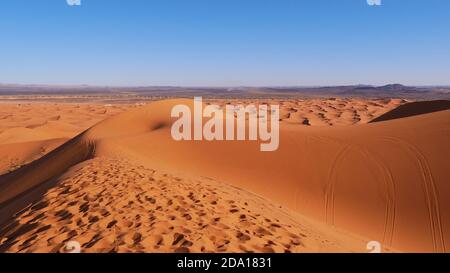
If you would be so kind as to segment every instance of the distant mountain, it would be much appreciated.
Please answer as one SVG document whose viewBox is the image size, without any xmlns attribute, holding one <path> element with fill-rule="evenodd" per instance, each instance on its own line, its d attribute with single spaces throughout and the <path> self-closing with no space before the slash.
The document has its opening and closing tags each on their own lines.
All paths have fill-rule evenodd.
<svg viewBox="0 0 450 273">
<path fill-rule="evenodd" d="M 415 87 L 411 87 L 405 86 L 401 84 L 388 84 L 383 86 L 377 87 L 377 89 L 391 91 L 402 91 L 413 90 L 417 90 L 417 88 Z"/>
<path fill-rule="evenodd" d="M 73 86 L 55 85 L 30 85 L 8 84 L 0 84 L 0 96 L 29 95 L 53 95 L 58 94 L 70 96 L 80 94 L 88 95 L 90 94 L 114 96 L 175 97 L 191 97 L 195 96 L 214 97 L 235 98 L 250 97 L 299 97 L 303 98 L 314 97 L 353 97 L 376 98 L 399 98 L 420 100 L 437 99 L 450 100 L 450 87 L 417 87 L 407 86 L 400 84 L 390 84 L 381 86 L 361 85 L 311 87 L 206 87 L 145 86 L 137 87 L 92 86 L 84 85 Z"/>
</svg>

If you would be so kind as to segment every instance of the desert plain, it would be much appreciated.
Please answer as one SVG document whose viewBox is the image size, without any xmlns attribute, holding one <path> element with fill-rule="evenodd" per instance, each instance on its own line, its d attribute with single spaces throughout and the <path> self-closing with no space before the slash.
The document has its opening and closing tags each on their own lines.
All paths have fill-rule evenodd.
<svg viewBox="0 0 450 273">
<path fill-rule="evenodd" d="M 280 104 L 280 143 L 278 151 L 264 153 L 259 150 L 259 143 L 247 141 L 174 141 L 171 136 L 171 108 L 178 104 L 192 105 L 192 98 L 158 98 L 135 101 L 105 102 L 89 99 L 60 101 L 49 96 L 39 100 L 1 100 L 0 105 L 0 252 L 65 252 L 67 243 L 73 241 L 79 242 L 82 252 L 270 252 L 291 253 L 316 252 L 370 252 L 366 245 L 371 241 L 379 241 L 382 252 L 448 252 L 450 248 L 450 109 L 448 100 L 429 101 L 397 98 L 348 98 L 342 97 L 302 98 L 207 98 L 204 104 Z"/>
</svg>

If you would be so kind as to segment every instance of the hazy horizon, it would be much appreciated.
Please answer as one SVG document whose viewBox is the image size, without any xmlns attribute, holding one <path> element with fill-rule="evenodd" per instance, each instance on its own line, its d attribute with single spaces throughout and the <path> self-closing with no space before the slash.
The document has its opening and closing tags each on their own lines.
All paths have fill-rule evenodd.
<svg viewBox="0 0 450 273">
<path fill-rule="evenodd" d="M 407 85 L 400 83 L 387 83 L 378 85 L 359 83 L 339 85 L 238 85 L 234 86 L 218 85 L 119 85 L 97 84 L 85 84 L 81 83 L 77 84 L 68 84 L 62 83 L 58 84 L 38 83 L 16 83 L 0 82 L 0 86 L 7 86 L 42 87 L 46 86 L 51 87 L 80 87 L 103 88 L 230 88 L 228 89 L 237 88 L 235 89 L 244 88 L 316 88 L 339 87 L 355 87 L 359 86 L 376 87 L 382 87 L 396 85 L 401 85 L 406 87 L 427 88 L 450 88 L 450 84 L 448 85 L 443 84 L 423 85 Z"/>
</svg>

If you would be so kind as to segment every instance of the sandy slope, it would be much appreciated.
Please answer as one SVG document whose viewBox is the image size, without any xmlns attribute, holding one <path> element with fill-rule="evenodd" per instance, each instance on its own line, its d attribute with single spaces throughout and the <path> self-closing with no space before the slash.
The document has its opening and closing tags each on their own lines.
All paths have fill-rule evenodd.
<svg viewBox="0 0 450 273">
<path fill-rule="evenodd" d="M 41 157 L 85 130 L 108 117 L 135 107 L 134 105 L 115 105 L 111 106 L 96 104 L 57 104 L 49 103 L 45 104 L 41 103 L 33 104 L 10 104 L 0 103 L 0 156 L 0 175 L 16 169 Z"/>
<path fill-rule="evenodd" d="M 406 117 L 441 111 L 446 110 L 450 110 L 450 100 L 436 100 L 432 101 L 424 101 L 409 103 L 400 106 L 391 111 L 388 112 L 372 120 L 371 122 L 377 122 Z"/>
<path fill-rule="evenodd" d="M 3 251 L 37 251 L 60 250 L 63 242 L 73 238 L 79 240 L 91 251 L 222 251 L 289 251 L 365 251 L 365 240 L 379 240 L 385 245 L 401 251 L 447 251 L 450 233 L 450 189 L 448 185 L 449 172 L 446 159 L 450 151 L 450 111 L 443 111 L 390 121 L 349 126 L 303 126 L 302 116 L 294 122 L 282 122 L 280 150 L 270 153 L 261 153 L 257 142 L 174 142 L 170 135 L 170 111 L 173 105 L 180 103 L 192 104 L 188 99 L 157 102 L 107 119 L 38 160 L 16 171 L 0 177 L 0 208 L 3 220 L 10 223 L 1 233 Z M 195 229 L 192 225 L 210 223 L 215 215 L 222 215 L 225 233 Z M 26 206 L 32 199 L 42 201 L 10 219 L 5 216 Z M 180 212 L 173 203 L 179 196 L 190 205 L 186 211 Z M 142 195 L 160 200 L 160 208 L 144 203 Z M 361 236 L 365 239 L 338 232 L 335 227 Z M 297 214 L 326 223 L 323 227 Z M 325 106 L 317 101 L 313 107 L 322 112 Z M 92 210 L 80 208 L 81 197 Z M 68 169 L 90 158 L 96 158 L 73 168 L 67 173 Z M 120 236 L 112 231 L 118 222 Z M 219 205 L 224 199 L 236 202 Z M 214 243 L 218 237 L 226 246 Z M 354 113 L 347 118 L 355 124 Z M 152 226 L 163 225 L 156 233 Z M 212 206 L 212 198 L 222 201 Z M 207 212 L 198 219 L 192 215 Z M 251 238 L 242 242 L 242 234 Z M 189 214 L 191 219 L 184 219 L 184 214 Z M 341 118 L 349 111 L 341 111 Z M 280 204 L 288 208 L 278 207 L 273 204 Z M 150 221 L 149 214 L 157 218 Z M 158 180 L 155 174 L 165 177 Z M 280 227 L 269 225 L 277 222 Z M 247 211 L 242 219 L 242 211 Z"/>
<path fill-rule="evenodd" d="M 110 105 L 106 104 L 44 103 L 22 103 L 18 104 L 0 103 L 0 152 L 3 156 L 0 160 L 0 174 L 6 173 L 35 160 L 51 151 L 65 141 L 76 136 L 90 127 L 106 118 L 139 106 L 135 104 L 122 104 Z M 230 102 L 249 104 L 273 103 L 281 105 L 281 117 L 282 123 L 297 124 L 311 126 L 347 125 L 365 123 L 373 118 L 385 113 L 406 102 L 397 99 L 389 100 L 338 99 L 326 99 L 302 100 L 298 99 L 282 100 L 259 99 L 247 100 L 211 100 L 207 103 L 216 103 L 222 106 Z"/>
<path fill-rule="evenodd" d="M 49 190 L 41 201 L 28 207 L 16 216 L 16 221 L 12 222 L 4 229 L 2 251 L 17 252 L 47 252 L 64 251 L 65 241 L 78 240 L 85 252 L 294 252 L 315 251 L 341 251 L 364 250 L 365 245 L 359 240 L 345 234 L 323 228 L 307 219 L 293 220 L 287 211 L 255 195 L 209 179 L 174 176 L 123 160 L 123 159 L 99 157 L 72 168 L 61 180 L 59 185 Z"/>
<path fill-rule="evenodd" d="M 61 138 L 59 139 L 52 139 L 46 140 L 25 142 L 8 144 L 0 144 L 0 154 L 2 155 L 0 159 L 0 174 L 1 174 L 16 170 L 22 166 L 40 158 L 49 152 L 60 146 L 69 139 Z"/>
<path fill-rule="evenodd" d="M 11 104 L 0 103 L 0 144 L 16 143 L 61 138 L 71 138 L 107 117 L 111 116 L 133 107 L 132 105 L 118 105 L 110 106 L 93 104 Z"/>
</svg>

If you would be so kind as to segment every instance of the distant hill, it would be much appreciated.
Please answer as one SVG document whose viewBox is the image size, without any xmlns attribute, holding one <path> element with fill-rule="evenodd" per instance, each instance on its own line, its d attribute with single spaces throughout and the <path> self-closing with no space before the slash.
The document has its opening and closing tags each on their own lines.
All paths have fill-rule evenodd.
<svg viewBox="0 0 450 273">
<path fill-rule="evenodd" d="M 399 98 L 421 100 L 443 99 L 446 100 L 450 99 L 450 87 L 413 87 L 400 84 L 390 84 L 382 86 L 360 85 L 336 86 L 314 87 L 207 87 L 186 87 L 164 86 L 118 87 L 111 86 L 67 85 L 29 85 L 7 84 L 0 84 L 0 96 L 31 95 L 86 95 L 129 96 L 191 97 L 195 96 L 214 97 L 240 98 L 247 97 L 303 97 L 307 98 L 314 97 L 353 97 L 376 98 Z"/>
</svg>

